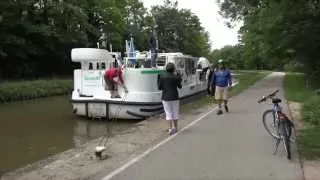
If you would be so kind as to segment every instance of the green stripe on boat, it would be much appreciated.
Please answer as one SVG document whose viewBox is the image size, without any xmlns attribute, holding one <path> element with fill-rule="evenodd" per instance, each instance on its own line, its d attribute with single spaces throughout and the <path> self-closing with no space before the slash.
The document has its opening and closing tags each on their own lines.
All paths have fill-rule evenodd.
<svg viewBox="0 0 320 180">
<path fill-rule="evenodd" d="M 160 74 L 158 73 L 165 71 L 163 70 L 144 70 L 140 72 L 143 74 Z"/>
</svg>

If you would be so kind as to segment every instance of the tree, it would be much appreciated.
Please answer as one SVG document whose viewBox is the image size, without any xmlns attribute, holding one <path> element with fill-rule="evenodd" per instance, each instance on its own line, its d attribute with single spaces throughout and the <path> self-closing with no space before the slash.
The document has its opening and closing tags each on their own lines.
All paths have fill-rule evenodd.
<svg viewBox="0 0 320 180">
<path fill-rule="evenodd" d="M 122 52 L 125 50 L 124 41 L 131 36 L 135 37 L 135 42 L 137 49 L 144 50 L 148 49 L 149 32 L 154 31 L 160 35 L 159 39 L 165 50 L 171 49 L 188 53 L 195 55 L 204 55 L 209 52 L 208 35 L 201 26 L 197 17 L 188 10 L 177 10 L 177 2 L 166 1 L 165 5 L 156 7 L 152 13 L 148 12 L 140 0 L 2 0 L 0 3 L 0 58 L 1 62 L 0 71 L 0 79 L 35 78 L 44 76 L 67 75 L 71 75 L 73 65 L 70 59 L 70 53 L 72 48 L 81 47 L 91 47 L 96 48 L 98 39 L 102 36 L 107 42 L 106 46 L 113 45 L 113 50 Z M 166 14 L 168 12 L 173 14 L 176 21 L 170 20 L 170 16 Z M 180 25 L 176 22 L 186 21 Z M 172 37 L 177 38 L 176 41 L 172 41 Z"/>
<path fill-rule="evenodd" d="M 178 4 L 177 2 L 165 1 L 165 4 L 160 6 L 154 6 L 151 11 L 157 25 L 156 29 L 160 43 L 160 48 L 167 52 L 183 52 L 195 56 L 208 56 L 210 46 L 208 33 L 204 31 L 204 29 L 201 25 L 199 18 L 195 15 L 189 10 L 185 9 L 180 10 L 177 8 Z"/>
<path fill-rule="evenodd" d="M 149 37 L 149 33 L 153 30 L 154 26 L 154 22 L 152 17 L 149 13 L 148 15 L 147 9 L 144 7 L 143 3 L 137 0 L 129 0 L 126 9 L 127 12 L 126 19 L 127 17 L 125 37 L 127 39 L 129 39 L 132 35 L 135 39 L 136 48 L 141 50 L 145 50 L 148 48 L 147 43 Z"/>
<path fill-rule="evenodd" d="M 320 44 L 319 46 L 320 38 L 318 35 L 320 30 L 319 20 L 320 22 L 320 1 L 308 0 L 298 0 L 294 1 L 288 0 L 249 0 L 245 1 L 225 0 L 220 4 L 220 12 L 225 18 L 229 19 L 229 23 L 239 20 L 244 20 L 244 25 L 240 31 L 243 45 L 244 43 L 244 55 L 248 61 L 248 64 L 258 64 L 262 63 L 271 69 L 287 67 L 286 64 L 299 64 L 304 66 L 304 70 L 310 79 L 312 79 L 315 85 L 319 85 L 320 69 Z"/>
<path fill-rule="evenodd" d="M 221 59 L 225 60 L 228 65 L 231 69 L 244 69 L 245 67 L 245 63 L 243 57 L 243 46 L 241 45 L 236 45 L 234 46 L 226 46 L 220 49 L 218 49 L 214 50 L 210 53 L 209 58 L 213 64 L 217 64 L 217 62 L 220 58 Z"/>
</svg>

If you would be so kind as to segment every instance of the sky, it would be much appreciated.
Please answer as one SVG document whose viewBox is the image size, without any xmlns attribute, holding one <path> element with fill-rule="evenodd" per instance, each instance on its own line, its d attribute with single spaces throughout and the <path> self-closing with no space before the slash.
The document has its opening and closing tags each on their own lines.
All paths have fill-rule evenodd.
<svg viewBox="0 0 320 180">
<path fill-rule="evenodd" d="M 178 7 L 181 8 L 189 9 L 195 14 L 199 17 L 201 23 L 205 30 L 209 32 L 212 49 L 219 49 L 226 45 L 234 45 L 238 43 L 238 36 L 237 32 L 239 28 L 239 26 L 232 29 L 229 28 L 225 25 L 224 20 L 218 13 L 219 9 L 218 5 L 215 0 L 178 0 Z M 163 4 L 163 0 L 141 0 L 144 4 L 149 9 L 154 5 L 159 5 Z"/>
</svg>

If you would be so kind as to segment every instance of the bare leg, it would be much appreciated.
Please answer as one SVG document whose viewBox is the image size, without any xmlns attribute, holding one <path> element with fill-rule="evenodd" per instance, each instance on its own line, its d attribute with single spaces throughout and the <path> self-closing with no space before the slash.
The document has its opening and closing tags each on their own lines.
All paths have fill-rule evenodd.
<svg viewBox="0 0 320 180">
<path fill-rule="evenodd" d="M 121 98 L 121 95 L 120 97 L 119 93 L 117 89 L 115 92 L 115 97 L 117 98 Z"/>
<path fill-rule="evenodd" d="M 222 101 L 224 101 L 220 99 L 216 101 L 218 102 L 218 107 L 219 108 L 217 112 L 217 115 L 221 115 L 223 113 L 221 109 L 222 107 Z"/>
<path fill-rule="evenodd" d="M 119 94 L 118 89 L 119 84 L 115 84 L 114 87 L 115 85 L 115 98 L 121 98 Z"/>
<path fill-rule="evenodd" d="M 224 105 L 226 113 L 227 112 L 229 112 L 228 104 L 228 100 L 224 100 Z"/>
<path fill-rule="evenodd" d="M 222 100 L 218 100 L 218 105 L 220 110 L 222 106 Z"/>
<path fill-rule="evenodd" d="M 111 98 L 114 98 L 115 96 L 114 90 L 110 90 Z"/>
<path fill-rule="evenodd" d="M 174 127 L 177 131 L 178 127 L 178 120 L 173 120 L 173 129 Z"/>
<path fill-rule="evenodd" d="M 174 120 L 167 120 L 168 124 L 169 131 L 172 129 L 173 125 L 172 121 Z"/>
</svg>

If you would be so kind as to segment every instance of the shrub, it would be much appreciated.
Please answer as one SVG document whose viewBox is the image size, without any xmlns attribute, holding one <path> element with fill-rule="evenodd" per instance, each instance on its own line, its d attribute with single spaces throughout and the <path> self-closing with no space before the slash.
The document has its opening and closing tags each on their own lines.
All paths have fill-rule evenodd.
<svg viewBox="0 0 320 180">
<path fill-rule="evenodd" d="M 15 82 L 9 82 L 1 83 L 0 86 L 0 103 L 16 101 L 21 100 L 25 100 L 43 97 L 47 97 L 51 96 L 62 95 L 67 94 L 71 92 L 73 88 L 73 83 L 72 79 L 44 79 L 42 80 L 27 81 Z"/>
</svg>

